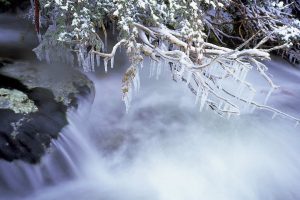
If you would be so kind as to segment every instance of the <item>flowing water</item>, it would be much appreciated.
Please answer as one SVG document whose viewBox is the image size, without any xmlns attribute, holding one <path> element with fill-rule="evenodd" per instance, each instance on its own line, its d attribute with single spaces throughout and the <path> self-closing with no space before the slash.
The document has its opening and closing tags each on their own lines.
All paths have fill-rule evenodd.
<svg viewBox="0 0 300 200">
<path fill-rule="evenodd" d="M 159 80 L 150 79 L 145 67 L 141 73 L 142 80 L 141 91 L 135 95 L 130 112 L 125 114 L 125 107 L 121 101 L 120 87 L 122 70 L 112 70 L 107 74 L 100 73 L 88 74 L 95 84 L 96 92 L 94 103 L 81 98 L 78 110 L 70 110 L 68 114 L 69 125 L 63 129 L 60 138 L 53 142 L 51 149 L 39 165 L 34 166 L 19 162 L 8 163 L 0 160 L 0 199 L 41 200 L 148 200 L 197 200 L 201 199 L 212 200 L 300 200 L 300 131 L 290 120 L 278 118 L 271 119 L 272 113 L 259 111 L 228 120 L 219 117 L 210 111 L 199 112 L 194 103 L 194 97 L 183 84 L 173 82 L 168 72 L 163 73 Z M 276 79 L 283 87 L 269 99 L 270 104 L 286 110 L 292 114 L 299 114 L 300 108 L 299 71 L 285 63 L 277 61 L 270 63 L 274 75 L 281 75 L 282 79 Z M 261 87 L 261 93 L 267 92 Z"/>
</svg>

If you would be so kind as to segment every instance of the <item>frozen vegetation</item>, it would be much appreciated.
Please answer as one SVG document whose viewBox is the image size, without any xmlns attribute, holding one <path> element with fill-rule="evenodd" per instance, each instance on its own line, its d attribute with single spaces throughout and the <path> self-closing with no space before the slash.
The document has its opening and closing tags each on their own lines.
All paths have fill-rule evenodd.
<svg viewBox="0 0 300 200">
<path fill-rule="evenodd" d="M 49 62 L 63 61 L 72 65 L 80 65 L 86 72 L 94 71 L 95 67 L 104 66 L 105 73 L 114 67 L 115 56 L 118 49 L 124 49 L 130 61 L 128 68 L 123 77 L 122 88 L 123 100 L 128 111 L 132 98 L 133 90 L 139 90 L 140 86 L 139 72 L 143 66 L 145 58 L 151 58 L 150 75 L 158 77 L 163 68 L 169 68 L 174 81 L 184 81 L 186 85 L 196 97 L 196 103 L 201 111 L 206 106 L 223 117 L 229 118 L 233 115 L 239 115 L 246 110 L 263 109 L 272 111 L 276 114 L 299 122 L 299 119 L 269 106 L 265 105 L 269 96 L 262 102 L 253 101 L 257 90 L 247 78 L 249 72 L 255 72 L 264 78 L 270 87 L 270 93 L 279 87 L 272 79 L 263 60 L 270 60 L 270 52 L 280 54 L 294 64 L 299 63 L 299 43 L 300 23 L 296 16 L 299 15 L 299 1 L 281 1 L 275 0 L 259 1 L 235 1 L 193 0 L 189 1 L 181 0 L 82 0 L 78 1 L 62 0 L 32 0 L 32 10 L 37 34 L 40 40 L 39 46 L 34 49 L 39 59 Z M 113 43 L 113 48 L 109 48 L 107 38 L 112 36 L 119 39 Z"/>
</svg>

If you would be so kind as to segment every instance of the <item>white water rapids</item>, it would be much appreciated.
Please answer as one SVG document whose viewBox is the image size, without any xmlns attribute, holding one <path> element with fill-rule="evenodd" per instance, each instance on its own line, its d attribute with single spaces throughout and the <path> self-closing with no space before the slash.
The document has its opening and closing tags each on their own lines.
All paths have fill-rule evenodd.
<svg viewBox="0 0 300 200">
<path fill-rule="evenodd" d="M 96 86 L 96 96 L 92 106 L 89 101 L 81 100 L 78 110 L 68 112 L 69 125 L 64 128 L 59 139 L 53 142 L 52 148 L 39 165 L 33 166 L 20 162 L 8 163 L 0 160 L 0 199 L 7 200 L 133 200 L 294 200 L 300 199 L 300 129 L 287 119 L 273 118 L 271 113 L 261 111 L 228 120 L 221 118 L 210 111 L 199 112 L 198 107 L 194 105 L 194 97 L 184 84 L 172 82 L 169 73 L 165 72 L 158 81 L 149 78 L 146 66 L 141 73 L 141 91 L 135 96 L 129 113 L 125 114 L 125 107 L 121 101 L 120 87 L 122 73 L 112 69 L 107 75 L 99 74 L 89 74 Z M 269 104 L 295 115 L 300 114 L 300 71 L 279 60 L 270 63 L 270 69 L 281 89 L 270 97 Z M 265 95 L 268 91 L 261 87 L 261 93 Z"/>
</svg>

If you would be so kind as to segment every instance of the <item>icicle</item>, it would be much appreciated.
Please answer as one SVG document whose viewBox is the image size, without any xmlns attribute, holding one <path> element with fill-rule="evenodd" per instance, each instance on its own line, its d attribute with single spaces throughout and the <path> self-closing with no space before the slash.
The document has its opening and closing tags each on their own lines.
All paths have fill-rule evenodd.
<svg viewBox="0 0 300 200">
<path fill-rule="evenodd" d="M 151 58 L 150 60 L 150 65 L 149 74 L 149 78 L 153 77 L 152 76 L 152 74 L 153 62 L 154 62 Z"/>
<path fill-rule="evenodd" d="M 132 99 L 132 89 L 129 89 L 127 93 L 127 97 L 126 95 L 127 99 L 126 113 L 127 112 L 128 113 Z"/>
<path fill-rule="evenodd" d="M 273 113 L 272 118 L 273 120 L 277 115 L 277 113 Z"/>
<path fill-rule="evenodd" d="M 95 71 L 95 54 L 90 54 L 91 61 L 90 59 L 91 66 L 91 70 L 94 71 Z"/>
<path fill-rule="evenodd" d="M 128 113 L 130 105 L 130 101 L 128 97 L 129 93 L 128 95 L 129 92 L 129 90 L 127 94 L 125 97 L 123 97 L 124 104 L 125 102 L 126 113 Z"/>
<path fill-rule="evenodd" d="M 33 10 L 34 8 L 34 4 L 33 0 L 30 0 L 31 6 Z"/>
<path fill-rule="evenodd" d="M 84 62 L 84 55 L 83 48 L 81 47 L 79 47 L 79 54 L 82 66 L 83 66 Z"/>
<path fill-rule="evenodd" d="M 155 75 L 157 71 L 156 70 L 156 65 L 155 61 L 151 59 L 150 64 L 150 75 L 149 76 L 150 78 L 154 76 Z"/>
<path fill-rule="evenodd" d="M 86 59 L 86 68 L 89 73 L 91 70 L 91 54 L 88 54 L 87 58 Z"/>
<path fill-rule="evenodd" d="M 266 105 L 270 97 L 274 90 L 274 88 L 271 88 L 268 93 L 265 99 L 264 104 L 265 105 Z"/>
<path fill-rule="evenodd" d="M 107 39 L 107 35 L 105 33 L 105 38 L 104 51 L 105 53 L 107 50 L 107 45 L 108 47 L 107 43 L 108 45 Z"/>
<path fill-rule="evenodd" d="M 156 75 L 157 71 L 158 62 L 157 64 L 155 61 L 153 62 L 152 73 L 151 71 L 152 76 Z"/>
<path fill-rule="evenodd" d="M 187 80 L 186 84 L 188 85 L 190 82 L 192 77 L 192 73 L 189 71 L 187 74 Z"/>
<path fill-rule="evenodd" d="M 208 94 L 208 92 L 207 91 L 203 91 L 200 102 L 200 113 L 202 111 L 205 104 L 207 100 Z"/>
<path fill-rule="evenodd" d="M 294 127 L 297 127 L 299 125 L 299 121 L 296 122 Z"/>
<path fill-rule="evenodd" d="M 125 102 L 126 113 L 128 113 L 130 106 L 130 105 L 132 98 L 132 89 L 130 88 L 128 88 L 128 91 L 124 94 L 123 98 L 124 104 Z"/>
<path fill-rule="evenodd" d="M 84 58 L 83 64 L 83 68 L 85 72 L 88 72 L 89 71 L 88 58 L 86 58 L 85 60 Z"/>
<path fill-rule="evenodd" d="M 99 68 L 101 65 L 101 60 L 99 55 L 96 55 L 96 63 Z"/>
<path fill-rule="evenodd" d="M 115 67 L 114 66 L 114 57 L 112 57 L 111 60 L 111 68 Z"/>
<path fill-rule="evenodd" d="M 82 67 L 82 63 L 79 51 L 77 54 L 77 58 L 78 64 L 81 68 Z"/>
<path fill-rule="evenodd" d="M 164 60 L 164 66 L 163 64 L 164 68 L 163 66 L 163 72 L 167 71 L 169 62 L 166 60 Z"/>
<path fill-rule="evenodd" d="M 161 70 L 162 66 L 162 64 L 163 63 L 159 62 L 156 69 L 156 77 L 157 81 L 160 75 L 161 75 L 161 71 L 163 70 Z"/>
<path fill-rule="evenodd" d="M 136 72 L 134 77 L 132 81 L 133 85 L 133 87 L 136 93 L 139 91 L 140 85 L 140 79 L 139 74 L 138 67 L 134 68 L 136 69 Z"/>
<path fill-rule="evenodd" d="M 195 102 L 195 104 L 197 104 L 199 100 L 200 96 L 200 87 L 198 87 L 197 90 Z"/>
<path fill-rule="evenodd" d="M 289 55 L 289 60 L 291 63 L 293 58 L 292 55 Z"/>
<path fill-rule="evenodd" d="M 137 91 L 138 84 L 135 76 L 132 81 L 133 85 L 133 87 L 136 93 L 137 93 L 138 89 Z"/>
<path fill-rule="evenodd" d="M 107 69 L 108 61 L 106 57 L 104 60 L 104 67 L 106 73 L 107 71 Z"/>
<path fill-rule="evenodd" d="M 144 65 L 144 61 L 142 60 L 140 63 L 140 68 L 143 69 Z"/>
</svg>

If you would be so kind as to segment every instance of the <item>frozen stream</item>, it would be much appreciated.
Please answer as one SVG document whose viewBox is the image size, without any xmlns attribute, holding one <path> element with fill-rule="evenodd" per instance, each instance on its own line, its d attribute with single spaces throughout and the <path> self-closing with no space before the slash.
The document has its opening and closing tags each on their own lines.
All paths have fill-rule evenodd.
<svg viewBox="0 0 300 200">
<path fill-rule="evenodd" d="M 121 100 L 120 88 L 123 70 L 118 71 L 115 69 L 104 75 L 103 70 L 99 74 L 89 74 L 96 86 L 96 95 L 93 106 L 82 100 L 78 111 L 70 111 L 68 117 L 70 124 L 62 131 L 60 139 L 54 142 L 51 151 L 38 166 L 31 166 L 20 162 L 8 163 L 0 161 L 0 199 L 56 200 L 212 200 L 300 200 L 300 129 L 287 119 L 271 118 L 273 114 L 260 111 L 229 120 L 222 119 L 210 111 L 199 112 L 194 103 L 194 97 L 183 84 L 173 82 L 166 71 L 158 81 L 148 78 L 149 72 L 145 67 L 142 73 L 141 91 L 135 96 L 129 113 L 125 114 L 125 107 Z M 283 87 L 271 96 L 269 103 L 294 115 L 300 115 L 300 71 L 279 60 L 269 64 L 275 80 Z M 267 92 L 262 85 L 261 94 Z"/>
</svg>

